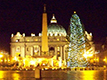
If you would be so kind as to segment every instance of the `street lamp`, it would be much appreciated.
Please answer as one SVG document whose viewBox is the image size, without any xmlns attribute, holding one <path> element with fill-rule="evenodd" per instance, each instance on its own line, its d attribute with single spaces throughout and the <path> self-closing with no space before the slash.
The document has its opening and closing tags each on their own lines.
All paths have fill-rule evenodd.
<svg viewBox="0 0 107 80">
<path fill-rule="evenodd" d="M 1 55 L 0 53 L 0 62 L 3 62 L 3 58 L 2 60 L 3 56 L 2 53 Z"/>
<path fill-rule="evenodd" d="M 99 62 L 99 57 L 95 57 L 94 62 L 95 60 L 95 66 L 97 66 L 98 68 Z"/>
<path fill-rule="evenodd" d="M 103 60 L 105 64 L 104 63 L 104 68 L 106 68 L 107 60 L 106 56 Z"/>
<path fill-rule="evenodd" d="M 107 63 L 107 61 L 106 57 L 102 60 L 106 63 Z"/>
</svg>

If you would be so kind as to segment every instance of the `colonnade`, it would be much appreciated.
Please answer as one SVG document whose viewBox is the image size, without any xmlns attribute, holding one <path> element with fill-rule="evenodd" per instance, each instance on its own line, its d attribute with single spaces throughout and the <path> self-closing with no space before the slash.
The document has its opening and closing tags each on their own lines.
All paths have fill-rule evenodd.
<svg viewBox="0 0 107 80">
<path fill-rule="evenodd" d="M 42 56 L 41 50 L 41 46 L 39 45 L 35 46 L 29 45 L 21 45 L 20 47 L 20 51 L 19 52 L 21 56 L 22 57 L 26 57 L 26 55 L 34 56 L 35 55 L 35 51 L 37 51 L 37 55 L 35 56 Z M 57 59 L 58 57 L 58 52 L 59 52 L 61 60 L 65 60 L 63 61 L 66 62 L 66 51 L 65 53 L 66 46 L 64 45 L 62 46 L 51 46 L 54 48 L 54 52 L 53 57 L 55 55 Z M 12 56 L 16 56 L 17 51 L 16 50 L 16 46 L 11 46 L 11 52 Z M 49 52 L 47 56 L 50 56 Z M 37 50 L 35 50 L 36 47 Z M 50 45 L 49 48 L 51 47 Z M 28 48 L 28 49 L 27 50 L 27 48 Z"/>
</svg>

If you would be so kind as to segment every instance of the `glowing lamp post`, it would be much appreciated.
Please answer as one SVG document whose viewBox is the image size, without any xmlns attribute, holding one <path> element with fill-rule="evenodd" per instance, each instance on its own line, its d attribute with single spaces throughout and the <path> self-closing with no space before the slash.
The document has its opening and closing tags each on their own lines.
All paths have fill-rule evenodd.
<svg viewBox="0 0 107 80">
<path fill-rule="evenodd" d="M 107 61 L 106 57 L 102 60 L 106 63 L 107 63 Z"/>
<path fill-rule="evenodd" d="M 0 62 L 4 61 L 2 60 L 3 56 L 4 55 L 0 54 Z"/>
<path fill-rule="evenodd" d="M 104 67 L 106 67 L 107 61 L 107 59 L 106 56 L 103 60 L 105 64 Z"/>
<path fill-rule="evenodd" d="M 95 57 L 94 61 L 96 66 L 100 65 L 99 64 L 99 57 Z"/>
</svg>

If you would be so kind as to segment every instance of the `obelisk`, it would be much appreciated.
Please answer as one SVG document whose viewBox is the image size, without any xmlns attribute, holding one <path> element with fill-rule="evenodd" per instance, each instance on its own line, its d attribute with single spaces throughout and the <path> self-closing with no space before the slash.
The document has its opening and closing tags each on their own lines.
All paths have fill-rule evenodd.
<svg viewBox="0 0 107 80">
<path fill-rule="evenodd" d="M 47 16 L 46 9 L 46 5 L 44 5 L 44 12 L 42 16 L 42 56 L 43 56 L 46 55 L 44 56 L 48 55 L 48 42 L 47 29 Z"/>
</svg>

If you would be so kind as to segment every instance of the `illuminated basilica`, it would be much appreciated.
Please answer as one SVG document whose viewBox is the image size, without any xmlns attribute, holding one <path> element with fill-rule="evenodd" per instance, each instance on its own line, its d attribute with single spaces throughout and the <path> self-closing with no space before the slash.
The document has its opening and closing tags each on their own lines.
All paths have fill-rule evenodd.
<svg viewBox="0 0 107 80">
<path fill-rule="evenodd" d="M 29 56 L 35 59 L 39 62 L 41 58 L 42 60 L 46 59 L 45 60 L 47 59 L 47 64 L 49 61 L 51 66 L 53 66 L 54 63 L 53 60 L 56 60 L 60 62 L 60 63 L 64 63 L 64 65 L 66 65 L 67 55 L 67 49 L 69 42 L 68 42 L 66 37 L 67 35 L 66 31 L 63 26 L 62 26 L 58 24 L 54 14 L 53 15 L 49 25 L 47 25 L 47 16 L 46 9 L 44 6 L 44 12 L 42 16 L 42 32 L 37 36 L 36 37 L 34 33 L 31 33 L 31 36 L 25 36 L 25 33 L 22 34 L 19 32 L 18 31 L 16 35 L 12 34 L 11 35 L 11 41 L 10 45 L 11 53 L 12 57 L 17 56 L 15 57 L 20 57 L 24 58 Z M 62 64 L 59 64 L 59 66 L 62 66 Z"/>
</svg>

